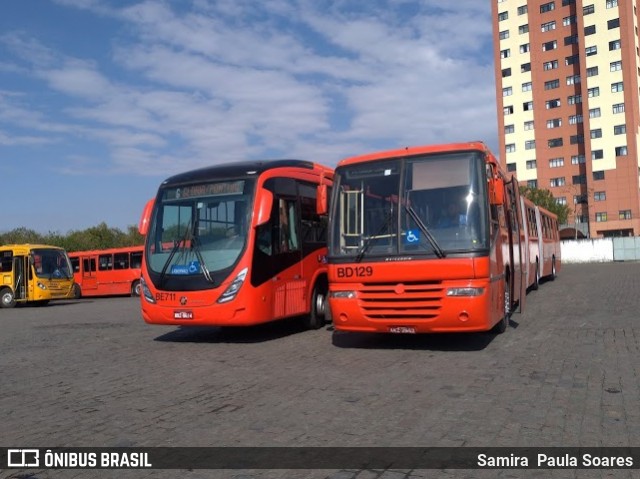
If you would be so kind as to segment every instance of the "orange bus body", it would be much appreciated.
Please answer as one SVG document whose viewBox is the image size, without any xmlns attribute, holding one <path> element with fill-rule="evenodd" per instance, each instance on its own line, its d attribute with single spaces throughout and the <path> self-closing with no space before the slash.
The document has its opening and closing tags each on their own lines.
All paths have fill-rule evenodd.
<svg viewBox="0 0 640 479">
<path fill-rule="evenodd" d="M 134 246 L 99 250 L 77 251 L 69 254 L 74 273 L 74 294 L 76 298 L 85 297 L 123 295 L 139 296 L 142 258 L 144 246 Z"/>
<path fill-rule="evenodd" d="M 329 251 L 329 305 L 335 328 L 344 331 L 407 333 L 495 331 L 502 332 L 506 329 L 510 315 L 516 306 L 524 307 L 529 259 L 527 223 L 523 221 L 518 185 L 515 177 L 508 178 L 483 142 L 413 147 L 345 159 L 336 167 L 331 208 Z M 441 221 L 443 212 L 448 209 L 458 212 L 453 224 Z"/>
<path fill-rule="evenodd" d="M 328 288 L 326 267 L 327 190 L 332 184 L 333 171 L 325 166 L 302 160 L 277 160 L 265 162 L 242 162 L 215 166 L 177 175 L 163 182 L 155 199 L 147 205 L 140 222 L 141 233 L 146 234 L 145 258 L 143 263 L 141 304 L 143 320 L 152 324 L 191 326 L 248 326 L 294 316 L 303 316 L 309 328 L 319 328 L 324 322 L 324 306 Z"/>
</svg>

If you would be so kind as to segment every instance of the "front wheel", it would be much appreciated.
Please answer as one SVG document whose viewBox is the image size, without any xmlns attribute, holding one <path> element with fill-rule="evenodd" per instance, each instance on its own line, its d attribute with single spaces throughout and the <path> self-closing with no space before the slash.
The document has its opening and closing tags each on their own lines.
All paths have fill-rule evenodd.
<svg viewBox="0 0 640 479">
<path fill-rule="evenodd" d="M 325 324 L 326 297 L 326 288 L 322 288 L 320 284 L 316 284 L 313 291 L 309 314 L 305 318 L 304 322 L 307 329 L 319 329 Z"/>
<path fill-rule="evenodd" d="M 14 292 L 9 288 L 4 287 L 0 292 L 0 307 L 5 308 L 13 308 L 16 304 Z"/>
<path fill-rule="evenodd" d="M 131 296 L 135 297 L 139 297 L 141 295 L 142 289 L 141 285 L 139 280 L 137 280 L 132 283 L 131 290 Z"/>
<path fill-rule="evenodd" d="M 540 270 L 538 261 L 536 261 L 536 266 L 534 282 L 532 286 L 533 291 L 534 290 L 538 290 L 539 289 L 540 277 Z"/>
<path fill-rule="evenodd" d="M 500 334 L 504 333 L 507 329 L 512 311 L 511 304 L 510 283 L 505 283 L 505 287 L 503 295 L 503 316 L 499 322 L 494 326 L 493 330 L 496 334 Z"/>
</svg>

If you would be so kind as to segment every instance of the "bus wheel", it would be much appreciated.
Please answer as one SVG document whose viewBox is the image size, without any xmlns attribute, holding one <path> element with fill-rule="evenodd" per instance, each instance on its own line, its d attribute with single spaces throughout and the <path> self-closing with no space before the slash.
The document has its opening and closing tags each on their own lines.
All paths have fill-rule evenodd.
<svg viewBox="0 0 640 479">
<path fill-rule="evenodd" d="M 135 297 L 139 297 L 141 294 L 141 288 L 142 288 L 139 280 L 137 280 L 132 283 L 131 292 L 131 296 Z"/>
<path fill-rule="evenodd" d="M 537 260 L 536 262 L 536 268 L 534 282 L 532 286 L 533 291 L 534 290 L 539 290 L 540 274 L 539 264 Z"/>
<path fill-rule="evenodd" d="M 555 257 L 553 257 L 552 262 L 552 271 L 551 273 L 550 280 L 554 280 L 555 279 L 557 275 L 556 268 L 556 262 Z"/>
<path fill-rule="evenodd" d="M 0 290 L 0 307 L 5 308 L 13 308 L 16 304 L 15 297 L 13 291 L 9 288 L 6 287 Z"/>
<path fill-rule="evenodd" d="M 72 297 L 75 299 L 80 299 L 81 297 L 81 290 L 80 286 L 76 283 L 75 282 L 72 288 Z"/>
<path fill-rule="evenodd" d="M 494 326 L 493 330 L 496 334 L 500 334 L 504 333 L 507 329 L 511 312 L 510 282 L 506 282 L 504 286 L 505 287 L 503 297 L 503 316 L 499 322 Z"/>
<path fill-rule="evenodd" d="M 307 329 L 320 329 L 324 324 L 325 320 L 326 298 L 326 288 L 322 288 L 320 284 L 316 284 L 312 295 L 310 313 L 305 318 L 305 325 Z"/>
</svg>

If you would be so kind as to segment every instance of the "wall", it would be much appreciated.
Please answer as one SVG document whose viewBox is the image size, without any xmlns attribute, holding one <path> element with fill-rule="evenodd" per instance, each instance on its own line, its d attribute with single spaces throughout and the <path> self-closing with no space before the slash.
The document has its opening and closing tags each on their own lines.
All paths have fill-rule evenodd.
<svg viewBox="0 0 640 479">
<path fill-rule="evenodd" d="M 562 263 L 576 263 L 599 262 L 609 262 L 614 261 L 614 257 L 613 242 L 611 238 L 605 238 L 601 239 L 589 239 L 561 241 L 561 259 Z"/>
</svg>

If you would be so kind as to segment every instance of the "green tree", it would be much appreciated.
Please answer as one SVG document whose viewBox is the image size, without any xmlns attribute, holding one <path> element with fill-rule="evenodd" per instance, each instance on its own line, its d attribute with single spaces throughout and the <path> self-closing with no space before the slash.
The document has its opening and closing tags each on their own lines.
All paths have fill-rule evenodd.
<svg viewBox="0 0 640 479">
<path fill-rule="evenodd" d="M 12 230 L 6 233 L 0 235 L 0 244 L 17 244 L 30 243 L 32 244 L 45 243 L 43 236 L 35 231 L 24 227 L 20 227 Z"/>
<path fill-rule="evenodd" d="M 527 186 L 520 186 L 520 193 L 534 203 L 544 208 L 557 215 L 559 224 L 566 224 L 570 209 L 567 205 L 558 204 L 551 191 L 545 189 L 531 188 Z"/>
</svg>

